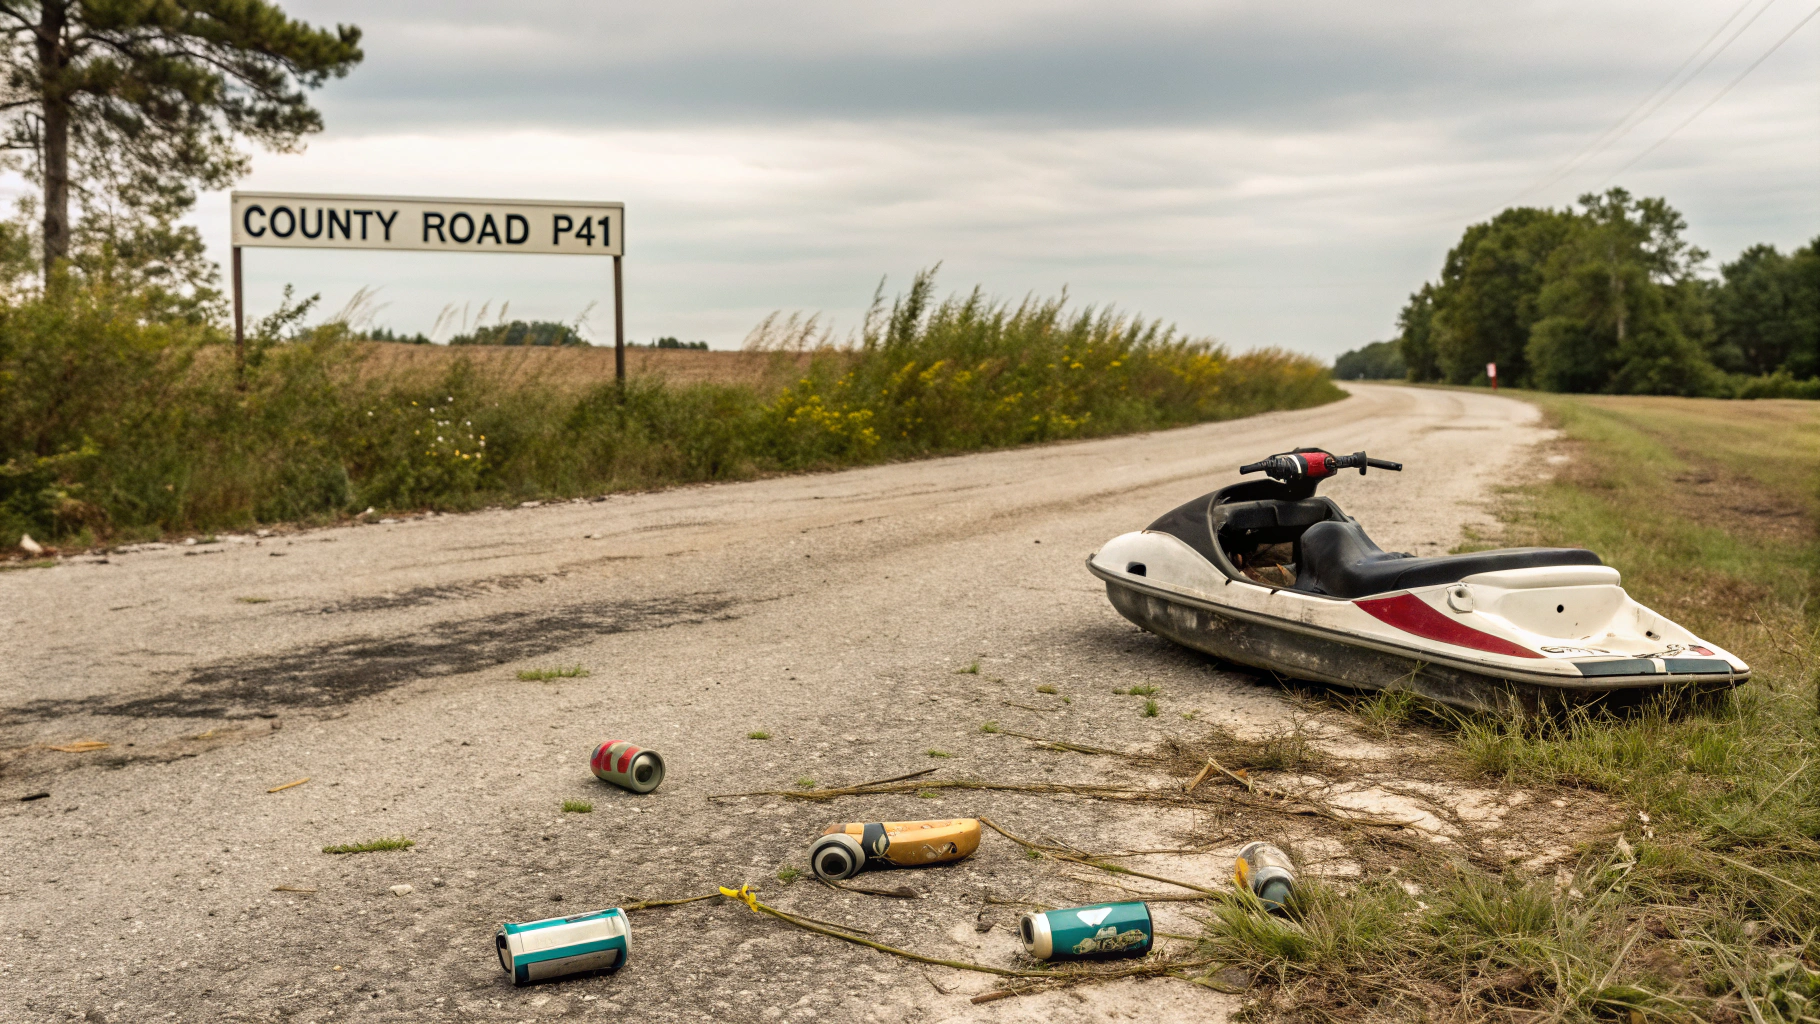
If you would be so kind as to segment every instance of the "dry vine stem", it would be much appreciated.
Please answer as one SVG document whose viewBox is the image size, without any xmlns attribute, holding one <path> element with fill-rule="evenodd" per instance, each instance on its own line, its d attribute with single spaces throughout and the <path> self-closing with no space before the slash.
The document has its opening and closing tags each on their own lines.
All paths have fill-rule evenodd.
<svg viewBox="0 0 1820 1024">
<path fill-rule="evenodd" d="M 993 967 L 988 965 L 932 957 L 871 940 L 773 907 L 760 901 L 748 886 L 737 889 L 722 887 L 714 894 L 745 903 L 754 912 L 769 915 L 793 926 L 917 962 L 1016 979 L 1035 979 L 1039 985 L 973 997 L 975 1002 L 1022 994 L 1046 982 L 1053 982 L 1058 986 L 1173 974 L 1184 969 L 1210 965 L 1212 960 L 1186 961 L 1158 960 L 1112 971 L 1100 972 L 1082 968 L 1030 970 Z"/>
<path fill-rule="evenodd" d="M 1308 795 L 1291 793 L 1257 783 L 1243 774 L 1234 772 L 1226 768 L 1211 756 L 1208 760 L 1208 767 L 1218 771 L 1246 789 L 1247 793 L 1258 794 L 1299 806 L 1283 808 L 1294 813 L 1305 813 L 1328 818 L 1340 822 L 1390 828 L 1403 828 L 1411 826 L 1414 822 L 1382 818 L 1368 814 L 1342 813 L 1319 803 Z"/>
<path fill-rule="evenodd" d="M 714 898 L 721 895 L 717 892 L 703 895 L 677 899 L 640 901 L 623 905 L 620 909 L 628 912 L 632 911 L 680 905 L 702 901 Z"/>
<path fill-rule="evenodd" d="M 845 795 L 860 795 L 876 791 L 871 788 L 919 778 L 935 772 L 938 768 L 930 768 L 898 776 L 841 787 L 836 787 L 818 790 L 778 791 L 757 791 L 710 795 L 707 799 L 725 799 L 752 796 L 800 796 L 811 799 L 823 800 Z"/>
<path fill-rule="evenodd" d="M 1035 843 L 1012 834 L 988 818 L 982 817 L 978 821 L 1019 845 L 1057 859 L 1095 868 L 1113 874 L 1139 877 L 1210 895 L 1219 895 L 1218 891 L 1195 884 L 1146 873 L 1116 865 L 1101 864 L 1089 855 L 1078 855 L 1053 846 Z"/>
<path fill-rule="evenodd" d="M 1174 802 L 1174 797 L 1153 790 L 1107 786 L 1040 783 L 1021 784 L 991 783 L 974 780 L 901 781 L 891 780 L 830 789 L 761 791 L 715 795 L 712 799 L 746 796 L 773 796 L 791 799 L 821 802 L 848 796 L 899 794 L 944 789 L 1023 792 L 1045 794 L 1068 794 L 1110 800 L 1155 801 Z M 906 778 L 915 778 L 938 769 L 930 769 Z"/>
<path fill-rule="evenodd" d="M 932 957 L 880 943 L 834 927 L 828 927 L 761 902 L 749 887 L 743 886 L 738 889 L 722 887 L 714 894 L 745 903 L 754 912 L 769 915 L 799 928 L 923 963 L 1014 978 L 1054 978 L 1067 977 L 1069 972 L 1050 970 L 1018 970 Z"/>
<path fill-rule="evenodd" d="M 877 889 L 825 878 L 817 875 L 816 879 L 829 888 L 869 895 L 901 899 L 921 899 L 925 895 L 906 886 L 893 890 Z"/>
<path fill-rule="evenodd" d="M 1215 961 L 1208 959 L 1187 961 L 1158 961 L 1110 972 L 1069 972 L 1054 978 L 1039 980 L 1020 988 L 1010 988 L 991 991 L 974 996 L 970 1001 L 975 1004 L 1081 984 L 1098 983 L 1133 978 L 1165 976 L 1176 976 L 1177 972 L 1193 968 L 1211 966 Z"/>
<path fill-rule="evenodd" d="M 1093 755 L 1114 756 L 1134 760 L 1153 759 L 1148 755 L 1138 754 L 1034 736 L 1001 728 L 998 733 L 1034 742 L 1048 748 Z"/>
</svg>

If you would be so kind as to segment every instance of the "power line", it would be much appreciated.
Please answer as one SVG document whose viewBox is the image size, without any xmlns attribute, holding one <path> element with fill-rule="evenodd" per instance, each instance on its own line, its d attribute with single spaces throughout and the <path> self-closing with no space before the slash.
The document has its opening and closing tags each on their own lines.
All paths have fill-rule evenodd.
<svg viewBox="0 0 1820 1024">
<path fill-rule="evenodd" d="M 1805 16 L 1720 91 L 1662 137 L 1611 173 L 1598 187 L 1602 188 L 1612 180 L 1648 156 L 1667 142 L 1730 92 L 1810 21 L 1820 14 L 1820 7 L 1816 7 Z"/>
<path fill-rule="evenodd" d="M 1621 117 L 1544 178 L 1520 191 L 1503 205 L 1508 206 L 1533 192 L 1551 185 L 1574 169 L 1599 146 L 1628 124 L 1635 115 L 1679 78 L 1682 74 L 1700 55 L 1755 0 L 1743 0 L 1722 23 L 1713 30 L 1656 89 L 1641 99 Z"/>
<path fill-rule="evenodd" d="M 1701 62 L 1697 68 L 1659 98 L 1653 93 L 1593 143 L 1583 149 L 1562 168 L 1540 183 L 1531 185 L 1503 205 L 1507 206 L 1530 193 L 1551 187 L 1630 133 L 1699 76 L 1769 9 L 1778 0 L 1764 0 L 1763 4 L 1741 25 Z M 1682 65 L 1683 70 L 1738 15 L 1736 10 Z M 1681 74 L 1678 68 L 1668 81 L 1672 82 Z M 1647 105 L 1647 109 L 1633 118 L 1636 110 Z M 1655 92 L 1661 94 L 1661 86 Z"/>
</svg>

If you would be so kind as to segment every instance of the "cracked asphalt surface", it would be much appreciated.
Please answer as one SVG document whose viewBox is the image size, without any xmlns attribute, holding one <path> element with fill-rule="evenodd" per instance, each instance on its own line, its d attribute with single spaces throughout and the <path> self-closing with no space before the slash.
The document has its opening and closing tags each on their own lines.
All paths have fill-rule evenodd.
<svg viewBox="0 0 1820 1024">
<path fill-rule="evenodd" d="M 953 1021 L 1225 1020 L 1239 999 L 1175 981 L 1124 982 L 974 1005 L 993 977 L 921 966 L 790 928 L 721 899 L 634 914 L 630 962 L 621 972 L 515 990 L 493 957 L 495 926 L 752 882 L 770 902 L 932 955 L 1014 966 L 1017 900 L 1065 905 L 1121 895 L 990 835 L 966 863 L 859 879 L 913 887 L 926 898 L 893 901 L 780 878 L 826 822 L 988 815 L 1015 831 L 1098 850 L 1184 843 L 1204 824 L 1185 812 L 1012 792 L 873 796 L 818 805 L 764 796 L 716 800 L 712 794 L 859 782 L 937 766 L 941 778 L 1146 784 L 1136 768 L 981 732 L 980 724 L 1129 750 L 1220 724 L 1255 735 L 1279 726 L 1291 707 L 1275 684 L 1145 635 L 1117 616 L 1082 562 L 1100 543 L 1235 478 L 1238 463 L 1305 444 L 1402 460 L 1406 472 L 1341 477 L 1323 487 L 1387 548 L 1442 553 L 1487 516 L 1479 504 L 1545 434 L 1532 406 L 1492 395 L 1351 384 L 1352 398 L 1321 408 L 1142 435 L 821 474 L 111 553 L 0 577 L 0 1021 L 447 1021 L 531 1019 Z M 669 775 L 657 793 L 637 797 L 597 782 L 586 765 L 595 744 L 627 737 L 664 753 Z M 1224 886 L 1231 850 L 1155 860 L 1156 872 Z M 330 856 L 323 846 L 398 836 L 416 843 L 406 851 Z M 521 682 L 519 670 L 572 667 L 587 676 Z M 1117 688 L 1158 686 L 1156 718 Z M 1158 927 L 1184 933 L 1196 926 L 1164 903 Z M 563 800 L 591 801 L 592 813 L 562 813 Z M 81 739 L 106 748 L 58 752 Z"/>
</svg>

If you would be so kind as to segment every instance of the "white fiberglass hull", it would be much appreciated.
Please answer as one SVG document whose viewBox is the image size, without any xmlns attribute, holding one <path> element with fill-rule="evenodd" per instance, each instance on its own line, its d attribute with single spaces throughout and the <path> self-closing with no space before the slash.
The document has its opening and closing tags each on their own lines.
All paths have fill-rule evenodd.
<svg viewBox="0 0 1820 1024">
<path fill-rule="evenodd" d="M 1628 597 L 1615 570 L 1602 566 L 1566 566 L 1479 573 L 1456 582 L 1347 600 L 1271 586 L 1222 572 L 1184 542 L 1166 533 L 1143 531 L 1117 536 L 1087 561 L 1090 571 L 1105 582 L 1113 607 L 1138 626 L 1215 657 L 1288 676 L 1367 690 L 1403 689 L 1458 707 L 1489 710 L 1517 707 L 1533 710 L 1590 703 L 1635 704 L 1665 692 L 1708 692 L 1736 685 L 1749 677 L 1748 665 Z"/>
</svg>

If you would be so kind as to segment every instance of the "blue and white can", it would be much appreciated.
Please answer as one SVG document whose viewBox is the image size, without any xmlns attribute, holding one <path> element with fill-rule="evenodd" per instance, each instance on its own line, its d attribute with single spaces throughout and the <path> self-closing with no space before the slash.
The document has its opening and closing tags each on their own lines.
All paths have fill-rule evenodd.
<svg viewBox="0 0 1820 1024">
<path fill-rule="evenodd" d="M 1153 943 L 1153 925 L 1147 905 L 1142 902 L 1131 901 L 1078 907 L 1023 915 L 1018 926 L 1028 955 L 1040 960 L 1097 959 L 1143 956 L 1151 950 Z"/>
<path fill-rule="evenodd" d="M 629 953 L 630 929 L 624 910 L 614 908 L 576 916 L 523 923 L 502 923 L 496 935 L 497 954 L 502 967 L 519 986 L 563 976 L 595 971 L 615 971 L 623 966 Z"/>
</svg>

